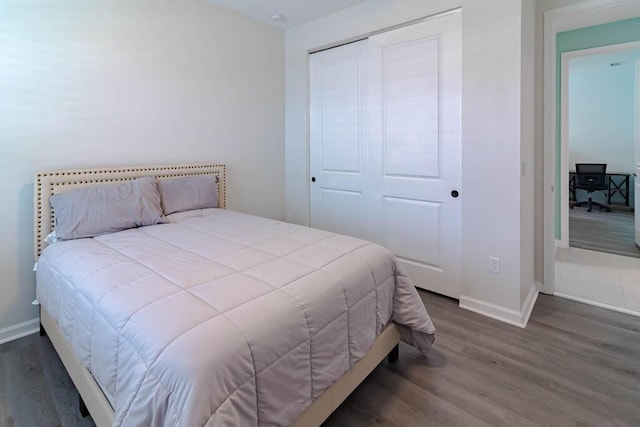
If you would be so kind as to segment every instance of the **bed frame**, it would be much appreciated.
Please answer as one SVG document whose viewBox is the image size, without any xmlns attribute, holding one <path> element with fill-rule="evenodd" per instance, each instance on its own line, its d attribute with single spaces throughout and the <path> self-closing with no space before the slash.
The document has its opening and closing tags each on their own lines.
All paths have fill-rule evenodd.
<svg viewBox="0 0 640 427">
<path fill-rule="evenodd" d="M 105 183 L 125 181 L 145 176 L 154 176 L 159 179 L 182 176 L 205 175 L 218 175 L 219 208 L 226 208 L 226 166 L 219 164 L 206 165 L 160 166 L 67 170 L 38 173 L 35 180 L 34 193 L 35 200 L 34 251 L 36 261 L 46 245 L 43 240 L 54 228 L 55 215 L 49 202 L 49 196 L 75 188 Z M 320 426 L 329 416 L 387 355 L 392 364 L 398 357 L 398 345 L 401 335 L 395 323 L 391 322 L 381 333 L 365 356 L 328 389 L 309 407 L 301 415 L 293 425 L 299 427 Z M 115 412 L 90 372 L 80 363 L 69 345 L 64 339 L 56 322 L 41 305 L 40 310 L 41 333 L 49 337 L 80 395 L 80 404 L 81 412 L 85 407 L 98 427 L 112 426 Z"/>
</svg>

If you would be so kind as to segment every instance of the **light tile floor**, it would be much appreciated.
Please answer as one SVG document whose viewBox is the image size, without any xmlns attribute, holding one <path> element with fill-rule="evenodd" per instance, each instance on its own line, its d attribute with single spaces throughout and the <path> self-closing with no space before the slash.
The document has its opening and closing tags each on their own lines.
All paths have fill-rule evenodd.
<svg viewBox="0 0 640 427">
<path fill-rule="evenodd" d="M 584 302 L 589 302 L 615 309 L 640 316 L 640 258 L 635 258 L 570 247 L 570 248 L 557 248 L 556 253 L 555 286 L 555 293 L 578 299 Z"/>
</svg>

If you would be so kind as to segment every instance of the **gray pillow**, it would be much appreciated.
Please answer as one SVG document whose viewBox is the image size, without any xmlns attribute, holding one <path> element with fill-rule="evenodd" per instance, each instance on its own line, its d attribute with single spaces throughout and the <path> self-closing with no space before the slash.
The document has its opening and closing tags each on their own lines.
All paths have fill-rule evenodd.
<svg viewBox="0 0 640 427">
<path fill-rule="evenodd" d="M 209 208 L 218 208 L 218 199 L 217 176 L 213 175 L 201 175 L 197 176 L 189 176 L 173 178 L 158 179 L 158 189 L 161 196 L 163 210 L 165 215 L 189 210 Z"/>
<path fill-rule="evenodd" d="M 116 184 L 104 184 L 70 190 L 50 197 L 50 201 L 55 213 L 55 231 L 57 239 L 64 240 L 91 237 L 141 226 L 158 224 L 163 222 L 160 196 L 157 189 L 156 179 L 152 177 L 144 177 Z"/>
</svg>

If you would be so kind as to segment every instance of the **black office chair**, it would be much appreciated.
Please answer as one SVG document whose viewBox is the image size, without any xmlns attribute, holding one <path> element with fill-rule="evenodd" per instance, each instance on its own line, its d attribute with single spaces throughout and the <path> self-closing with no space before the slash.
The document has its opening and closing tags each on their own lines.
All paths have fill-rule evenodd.
<svg viewBox="0 0 640 427">
<path fill-rule="evenodd" d="M 588 200 L 575 203 L 571 208 L 575 207 L 588 206 L 587 212 L 592 212 L 592 205 L 599 206 L 600 211 L 605 208 L 607 212 L 611 211 L 609 207 L 596 201 L 592 201 L 592 195 L 594 191 L 608 190 L 606 174 L 606 164 L 600 164 L 584 163 L 580 164 L 576 163 L 575 185 L 575 189 L 582 189 L 588 191 Z"/>
</svg>

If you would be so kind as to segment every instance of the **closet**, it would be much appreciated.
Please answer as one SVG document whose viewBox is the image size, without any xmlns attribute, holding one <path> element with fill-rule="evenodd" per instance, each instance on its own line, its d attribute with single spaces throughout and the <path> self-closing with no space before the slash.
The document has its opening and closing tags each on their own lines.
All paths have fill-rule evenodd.
<svg viewBox="0 0 640 427">
<path fill-rule="evenodd" d="M 370 240 L 387 247 L 395 253 L 417 286 L 456 298 L 460 298 L 461 272 L 461 17 L 458 10 L 414 24 L 310 55 L 310 220 L 312 226 Z"/>
</svg>

